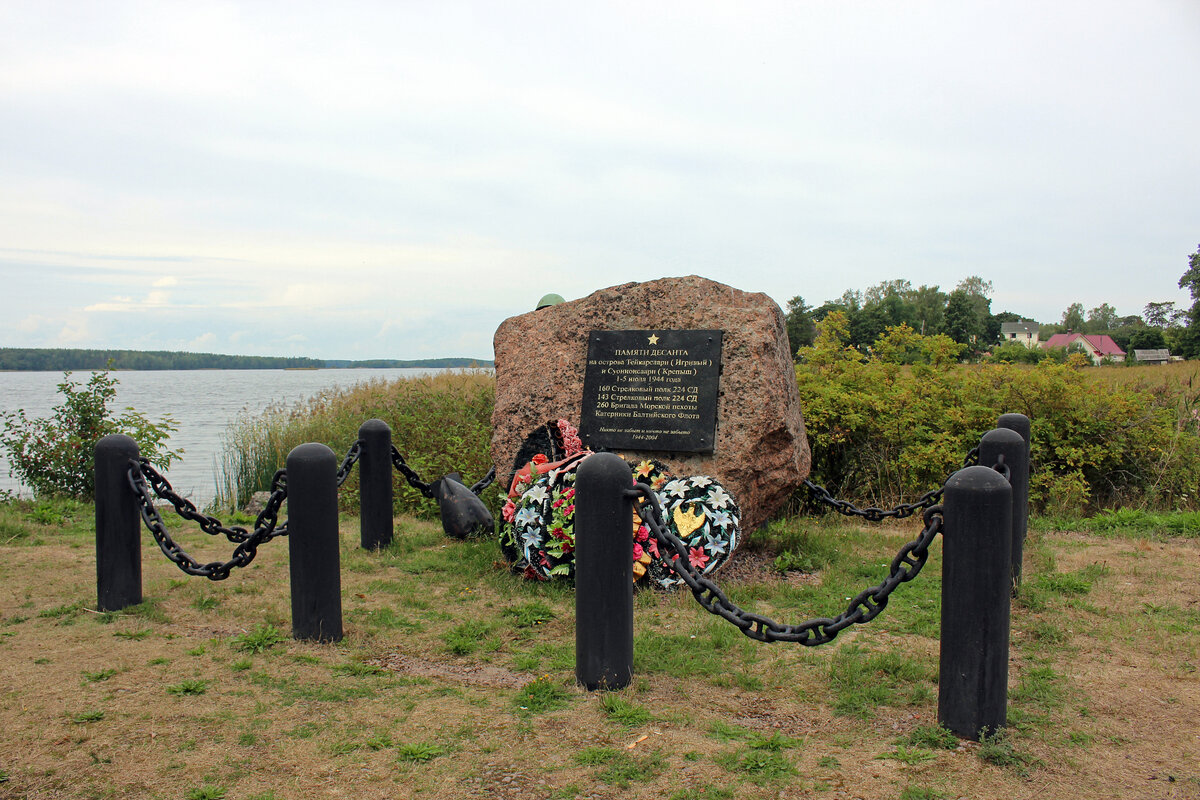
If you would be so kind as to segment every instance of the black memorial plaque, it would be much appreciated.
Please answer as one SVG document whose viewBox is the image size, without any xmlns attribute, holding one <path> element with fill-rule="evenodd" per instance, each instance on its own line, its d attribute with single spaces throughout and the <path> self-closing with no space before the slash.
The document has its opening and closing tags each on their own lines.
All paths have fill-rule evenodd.
<svg viewBox="0 0 1200 800">
<path fill-rule="evenodd" d="M 719 377 L 723 330 L 648 330 L 644 331 L 592 331 L 589 336 L 581 413 L 580 435 L 585 446 L 594 449 L 663 451 L 708 453 L 714 450 Z"/>
</svg>

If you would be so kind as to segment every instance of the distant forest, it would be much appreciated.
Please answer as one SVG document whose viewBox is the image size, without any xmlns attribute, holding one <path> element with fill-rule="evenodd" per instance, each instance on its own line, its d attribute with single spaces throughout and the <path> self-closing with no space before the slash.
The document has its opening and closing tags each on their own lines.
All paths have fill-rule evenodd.
<svg viewBox="0 0 1200 800">
<path fill-rule="evenodd" d="M 13 348 L 0 348 L 0 371 L 51 371 L 116 369 L 121 370 L 267 369 L 370 368 L 447 368 L 492 367 L 494 362 L 467 358 L 445 358 L 410 360 L 377 359 L 371 360 L 325 360 L 302 357 L 267 357 L 160 351 Z"/>
</svg>

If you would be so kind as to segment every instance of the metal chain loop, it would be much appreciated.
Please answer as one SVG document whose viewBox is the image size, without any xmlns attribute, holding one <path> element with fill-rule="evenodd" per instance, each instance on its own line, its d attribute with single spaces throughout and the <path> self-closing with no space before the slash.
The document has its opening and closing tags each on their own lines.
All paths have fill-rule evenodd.
<svg viewBox="0 0 1200 800">
<path fill-rule="evenodd" d="M 393 444 L 391 451 L 393 466 L 402 473 L 410 486 L 417 490 L 426 498 L 434 498 L 435 494 L 431 485 L 422 481 L 417 473 L 408 466 L 402 455 Z M 494 481 L 496 471 L 494 465 L 482 479 L 470 487 L 470 491 L 477 496 Z"/>
<path fill-rule="evenodd" d="M 337 472 L 337 486 L 341 487 L 347 479 L 353 466 L 360 459 L 362 444 L 362 440 L 357 440 L 351 446 Z"/>
<path fill-rule="evenodd" d="M 410 486 L 419 491 L 425 498 L 434 498 L 434 493 L 430 485 L 422 481 L 417 473 L 408 466 L 403 456 L 394 445 L 391 448 L 391 456 L 393 465 L 395 469 L 399 470 L 406 479 Z"/>
<path fill-rule="evenodd" d="M 904 545 L 891 563 L 889 575 L 881 584 L 865 589 L 851 600 L 846 610 L 836 618 L 817 618 L 795 625 L 780 624 L 763 616 L 745 611 L 730 601 L 717 585 L 698 571 L 690 562 L 687 545 L 671 533 L 663 522 L 663 511 L 657 495 L 648 485 L 638 483 L 626 495 L 640 500 L 637 513 L 648 526 L 660 545 L 674 554 L 668 562 L 674 572 L 686 583 L 701 606 L 710 613 L 720 616 L 737 627 L 748 637 L 763 642 L 787 641 L 807 646 L 821 645 L 833 640 L 840 631 L 851 625 L 870 622 L 887 606 L 890 595 L 900 584 L 914 579 L 928 559 L 928 546 L 943 528 L 942 506 L 935 505 L 925 508 L 923 515 L 925 528 L 918 538 Z"/>
<path fill-rule="evenodd" d="M 210 535 L 223 535 L 232 543 L 239 544 L 248 541 L 251 536 L 262 530 L 263 542 L 286 534 L 286 525 L 276 529 L 278 511 L 287 496 L 286 470 L 278 470 L 273 477 L 270 499 L 256 519 L 254 534 L 239 526 L 227 527 L 217 518 L 200 512 L 191 501 L 177 494 L 166 479 L 151 464 L 146 457 L 141 457 L 135 466 L 143 480 L 158 498 L 169 502 L 180 517 L 197 523 L 204 532 Z"/>
<path fill-rule="evenodd" d="M 836 511 L 846 516 L 858 516 L 872 522 L 878 522 L 888 518 L 902 519 L 913 515 L 916 511 L 926 509 L 941 503 L 944 492 L 944 486 L 926 492 L 916 502 L 899 505 L 892 509 L 885 509 L 873 506 L 863 509 L 858 508 L 848 501 L 833 497 L 826 488 L 805 478 L 802 484 L 812 492 L 816 500 L 831 506 Z M 979 464 L 979 446 L 969 450 L 963 462 L 963 468 Z M 995 468 L 1008 478 L 1008 472 L 1005 466 L 1002 470 L 1003 459 L 1001 455 L 1001 460 Z"/>
<path fill-rule="evenodd" d="M 226 579 L 233 568 L 247 566 L 254 558 L 259 546 L 273 538 L 286 534 L 286 525 L 275 526 L 279 508 L 286 496 L 286 472 L 281 470 L 275 474 L 271 499 L 256 521 L 256 528 L 252 534 L 241 528 L 226 528 L 216 519 L 196 512 L 193 504 L 177 495 L 161 475 L 143 459 L 136 462 L 131 461 L 127 476 L 142 518 L 165 556 L 187 574 L 201 576 L 213 581 Z M 185 552 L 170 536 L 152 496 L 152 483 L 154 493 L 170 501 L 182 517 L 209 525 L 205 532 L 212 534 L 223 533 L 238 544 L 231 559 L 225 562 L 211 562 L 202 564 Z M 160 495 L 160 485 L 168 496 Z"/>
</svg>

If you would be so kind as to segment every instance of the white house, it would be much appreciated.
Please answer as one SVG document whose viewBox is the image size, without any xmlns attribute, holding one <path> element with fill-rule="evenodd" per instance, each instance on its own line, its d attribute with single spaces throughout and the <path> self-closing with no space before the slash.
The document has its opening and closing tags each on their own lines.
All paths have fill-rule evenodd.
<svg viewBox="0 0 1200 800">
<path fill-rule="evenodd" d="M 1039 324 L 1031 320 L 1025 320 L 1018 322 L 1005 322 L 1001 324 L 1001 344 L 1018 343 L 1028 348 L 1034 348 L 1039 346 Z"/>
</svg>

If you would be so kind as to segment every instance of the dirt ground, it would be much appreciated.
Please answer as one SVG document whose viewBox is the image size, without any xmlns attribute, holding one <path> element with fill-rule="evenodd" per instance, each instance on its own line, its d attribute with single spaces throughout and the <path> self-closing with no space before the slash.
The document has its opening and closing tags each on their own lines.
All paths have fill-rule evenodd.
<svg viewBox="0 0 1200 800">
<path fill-rule="evenodd" d="M 546 660 L 536 675 L 497 658 L 449 656 L 436 641 L 358 622 L 387 581 L 419 581 L 419 575 L 343 570 L 347 639 L 333 646 L 285 640 L 256 653 L 243 648 L 243 638 L 266 620 L 289 633 L 286 547 L 265 548 L 250 570 L 220 586 L 182 576 L 147 546 L 142 553 L 146 594 L 157 599 L 158 614 L 107 616 L 95 612 L 94 554 L 87 545 L 0 546 L 0 798 L 511 798 L 654 798 L 660 800 L 739 798 L 1200 798 L 1200 541 L 1154 541 L 1053 533 L 1042 535 L 1029 575 L 1088 574 L 1094 577 L 1061 605 L 1015 605 L 1010 686 L 1013 694 L 1045 692 L 1043 718 L 1014 725 L 1015 760 L 982 758 L 978 742 L 931 750 L 896 746 L 917 727 L 936 724 L 936 698 L 880 707 L 867 719 L 835 713 L 825 688 L 831 655 L 774 646 L 753 650 L 755 685 L 685 683 L 660 673 L 641 676 L 621 695 L 651 714 L 621 722 L 601 697 L 574 688 L 569 660 L 572 618 L 557 618 L 545 624 Z M 544 676 L 565 698 L 561 707 L 529 714 L 519 706 L 522 687 Z M 880 644 L 869 626 L 841 636 L 829 649 Z M 654 609 L 692 626 L 689 597 Z M 936 639 L 915 639 L 913 646 L 936 665 Z M 769 753 L 784 753 L 791 770 L 772 777 Z M 764 741 L 782 743 L 777 750 L 746 745 Z"/>
</svg>

